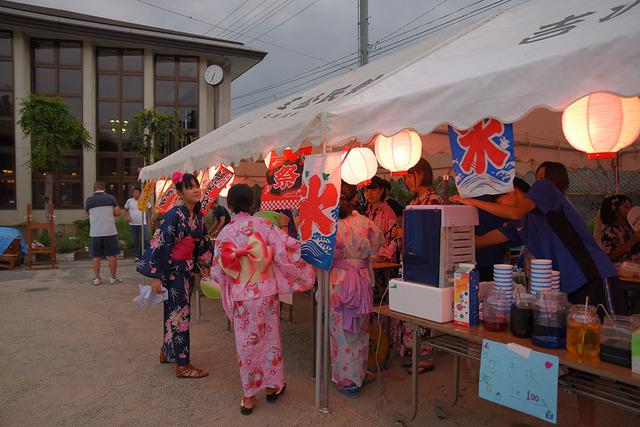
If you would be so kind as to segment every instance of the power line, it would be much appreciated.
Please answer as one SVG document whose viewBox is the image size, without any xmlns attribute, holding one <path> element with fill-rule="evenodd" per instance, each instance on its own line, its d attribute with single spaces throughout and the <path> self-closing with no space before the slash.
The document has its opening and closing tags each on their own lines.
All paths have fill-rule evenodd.
<svg viewBox="0 0 640 427">
<path fill-rule="evenodd" d="M 252 42 L 254 40 L 267 34 L 285 24 L 297 16 L 311 7 L 316 4 L 319 0 L 314 0 L 309 4 L 299 11 L 279 24 L 275 26 L 264 32 L 258 36 L 248 41 L 248 43 Z"/>
<path fill-rule="evenodd" d="M 260 17 L 252 23 L 248 27 L 240 29 L 241 31 L 247 33 L 267 21 L 282 10 L 295 1 L 296 0 L 285 0 L 284 3 L 278 5 L 272 10 Z"/>
<path fill-rule="evenodd" d="M 420 32 L 396 41 L 384 46 L 384 50 L 376 53 L 372 57 L 378 56 L 391 50 L 432 33 L 449 27 L 495 8 L 502 4 L 511 0 L 499 0 L 495 2 L 479 8 L 460 16 L 454 18 Z M 356 64 L 357 61 L 352 60 L 350 61 L 345 61 L 343 66 L 338 67 L 340 63 L 328 68 L 326 73 L 276 93 L 248 103 L 233 108 L 234 111 L 243 110 L 260 103 L 265 100 L 276 99 L 278 95 L 289 93 L 294 89 L 308 84 L 328 75 L 332 74 Z M 319 72 L 314 69 L 308 71 L 263 88 L 244 94 L 232 99 L 233 100 L 242 98 L 271 90 L 280 86 L 284 86 Z M 455 13 L 468 8 L 468 6 L 453 12 Z M 355 53 L 353 53 L 342 58 L 355 55 Z M 451 16 L 451 13 L 444 16 Z M 425 27 L 422 25 L 416 28 Z M 333 62 L 339 61 L 335 59 Z M 327 71 L 337 67 L 331 71 Z M 441 17 L 435 21 L 443 18 Z"/>
<path fill-rule="evenodd" d="M 228 14 L 223 18 L 215 24 L 212 24 L 210 29 L 202 35 L 207 35 L 210 31 L 217 27 L 228 18 L 232 15 L 238 10 L 246 4 L 249 0 L 245 0 Z"/>
<path fill-rule="evenodd" d="M 233 28 L 238 22 L 242 21 L 245 17 L 249 15 L 259 7 L 267 1 L 268 0 L 262 0 L 252 9 L 243 15 L 232 23 L 228 25 L 228 29 L 218 34 L 218 37 L 224 37 L 222 36 L 228 32 L 228 31 L 231 32 Z"/>
<path fill-rule="evenodd" d="M 443 4 L 449 0 L 442 0 L 441 2 L 436 5 L 432 7 L 422 14 L 418 16 L 392 32 L 380 38 L 379 41 L 381 41 L 385 40 L 391 36 L 404 28 L 405 28 L 414 22 L 420 19 L 431 12 L 436 9 Z"/>
<path fill-rule="evenodd" d="M 231 31 L 231 32 L 249 37 L 253 37 L 251 35 L 234 31 L 216 24 L 217 25 L 211 24 L 211 23 L 167 8 L 142 0 L 137 0 L 138 2 L 146 5 L 152 7 L 159 9 L 172 14 L 193 20 L 197 22 L 203 23 L 210 26 L 214 25 L 215 28 L 219 28 L 225 30 Z M 271 46 L 294 53 L 325 63 L 329 62 L 326 59 L 317 57 L 312 55 L 268 41 L 258 38 L 254 41 L 258 41 L 270 46 Z"/>
<path fill-rule="evenodd" d="M 349 54 L 336 59 L 320 67 L 314 67 L 302 72 L 289 77 L 285 79 L 246 93 L 231 98 L 232 101 L 236 100 L 267 91 L 286 84 L 330 69 L 336 67 L 343 65 L 347 62 L 351 62 L 357 54 L 357 52 L 353 52 Z M 351 58 L 346 61 L 344 60 L 347 58 Z"/>
<path fill-rule="evenodd" d="M 374 57 L 414 41 L 427 35 L 459 23 L 493 9 L 505 3 L 507 3 L 512 0 L 497 0 L 495 2 L 470 12 L 451 20 L 427 29 L 393 42 L 381 47 L 383 50 L 372 55 Z"/>
</svg>

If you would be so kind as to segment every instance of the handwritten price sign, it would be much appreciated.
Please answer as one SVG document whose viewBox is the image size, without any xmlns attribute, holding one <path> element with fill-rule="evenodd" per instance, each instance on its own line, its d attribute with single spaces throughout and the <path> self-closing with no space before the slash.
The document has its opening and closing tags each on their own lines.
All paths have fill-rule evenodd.
<svg viewBox="0 0 640 427">
<path fill-rule="evenodd" d="M 479 397 L 528 414 L 554 424 L 557 422 L 557 394 L 559 357 L 533 351 L 527 348 L 513 344 L 507 345 L 484 339 L 483 343 L 479 384 Z"/>
</svg>

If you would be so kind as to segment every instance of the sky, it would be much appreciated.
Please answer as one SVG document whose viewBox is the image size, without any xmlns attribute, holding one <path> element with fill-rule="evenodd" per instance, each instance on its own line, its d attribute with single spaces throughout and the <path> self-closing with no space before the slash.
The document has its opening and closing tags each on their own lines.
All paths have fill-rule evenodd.
<svg viewBox="0 0 640 427">
<path fill-rule="evenodd" d="M 85 0 L 28 0 L 21 2 L 191 33 L 235 40 L 268 53 L 266 58 L 232 83 L 232 117 L 236 117 L 253 109 L 357 67 L 358 33 L 358 0 Z M 419 41 L 445 27 L 493 13 L 494 7 L 509 7 L 523 0 L 369 0 L 369 36 L 371 60 Z"/>
</svg>

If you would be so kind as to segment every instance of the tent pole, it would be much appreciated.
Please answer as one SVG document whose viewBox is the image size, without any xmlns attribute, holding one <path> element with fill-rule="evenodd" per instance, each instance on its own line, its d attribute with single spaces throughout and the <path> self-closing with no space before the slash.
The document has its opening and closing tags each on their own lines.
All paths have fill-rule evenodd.
<svg viewBox="0 0 640 427">
<path fill-rule="evenodd" d="M 615 194 L 619 194 L 621 190 L 620 189 L 620 157 L 616 155 L 616 157 L 612 160 L 612 164 L 614 175 L 614 192 Z"/>
<path fill-rule="evenodd" d="M 329 371 L 329 333 L 330 311 L 330 294 L 329 271 L 323 271 L 324 301 L 325 302 L 324 307 L 323 342 L 323 375 L 324 387 L 323 394 L 324 406 L 320 409 L 324 413 L 329 413 L 329 386 L 330 382 Z"/>
<path fill-rule="evenodd" d="M 318 285 L 318 289 L 315 295 L 317 300 L 316 315 L 316 326 L 315 339 L 316 343 L 315 348 L 316 352 L 315 359 L 315 403 L 316 409 L 321 410 L 321 396 L 322 374 L 322 338 L 323 340 L 322 326 L 324 291 L 324 283 L 322 275 L 322 270 L 318 270 L 318 275 L 317 279 Z"/>
</svg>

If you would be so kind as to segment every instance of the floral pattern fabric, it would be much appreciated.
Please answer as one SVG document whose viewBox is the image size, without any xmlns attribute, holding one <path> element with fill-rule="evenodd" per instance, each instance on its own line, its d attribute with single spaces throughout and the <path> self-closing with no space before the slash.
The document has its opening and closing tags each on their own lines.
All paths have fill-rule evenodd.
<svg viewBox="0 0 640 427">
<path fill-rule="evenodd" d="M 382 202 L 381 206 L 375 207 L 372 205 L 368 205 L 366 213 L 368 218 L 373 221 L 383 234 L 384 238 L 384 243 L 377 252 L 377 256 L 378 256 L 389 262 L 398 262 L 399 258 L 400 246 L 395 236 L 395 231 L 397 228 L 397 219 L 393 210 L 386 202 Z"/>
<path fill-rule="evenodd" d="M 189 364 L 190 350 L 189 324 L 190 320 L 190 293 L 193 286 L 193 275 L 199 272 L 201 267 L 210 268 L 213 256 L 211 243 L 204 225 L 201 213 L 196 209 L 192 216 L 185 205 L 180 204 L 171 209 L 165 216 L 155 233 L 137 268 L 138 272 L 147 277 L 161 279 L 163 285 L 168 291 L 168 300 L 164 302 L 164 317 L 163 328 L 164 332 L 163 349 L 168 361 L 175 362 L 182 366 Z M 186 259 L 176 260 L 172 255 L 174 248 L 185 239 L 192 239 L 195 243 L 193 255 Z"/>
<path fill-rule="evenodd" d="M 361 316 L 359 334 L 344 331 L 341 313 L 339 309 L 340 303 L 341 288 L 347 274 L 347 270 L 332 268 L 330 276 L 330 346 L 332 377 L 333 382 L 340 386 L 353 385 L 361 386 L 366 374 L 369 342 L 369 335 L 367 325 L 369 316 Z M 374 223 L 366 217 L 355 212 L 350 216 L 338 222 L 334 260 L 371 260 L 383 243 L 384 239 L 382 233 Z M 370 286 L 374 285 L 374 277 L 371 262 L 369 262 L 368 273 Z"/>
<path fill-rule="evenodd" d="M 601 233 L 601 237 L 602 247 L 605 253 L 609 254 L 613 250 L 622 245 L 631 238 L 634 232 L 629 224 L 608 224 L 602 226 Z M 619 262 L 628 261 L 640 263 L 640 243 L 633 246 L 631 250 L 621 255 L 613 261 L 617 263 Z"/>
<path fill-rule="evenodd" d="M 275 388 L 282 387 L 284 383 L 284 369 L 280 336 L 279 313 L 279 293 L 303 292 L 312 288 L 315 282 L 315 275 L 312 267 L 301 259 L 299 242 L 263 218 L 253 217 L 245 213 L 240 213 L 233 216 L 230 222 L 220 233 L 215 243 L 213 265 L 211 271 L 212 278 L 219 284 L 223 295 L 222 303 L 228 317 L 233 322 L 237 354 L 244 395 L 248 397 L 267 387 Z M 231 243 L 238 248 L 245 248 L 254 233 L 258 233 L 273 252 L 271 268 L 272 274 L 262 280 L 246 283 L 237 280 L 224 271 L 221 265 L 222 248 L 225 243 Z M 243 262 L 241 268 L 245 268 L 247 264 Z"/>
</svg>

